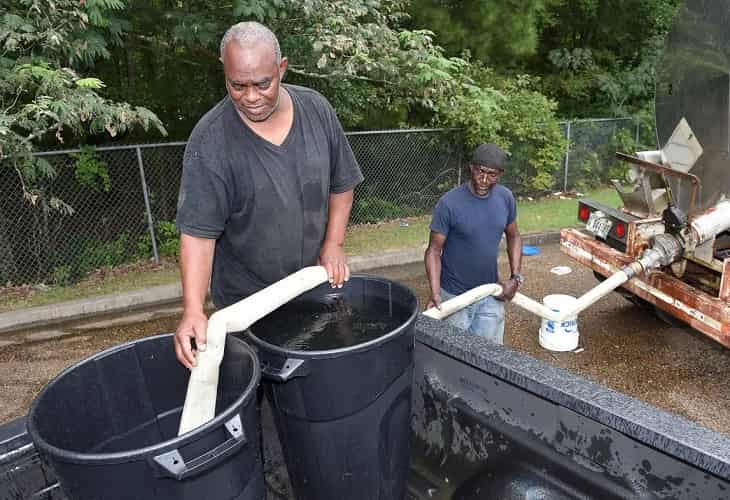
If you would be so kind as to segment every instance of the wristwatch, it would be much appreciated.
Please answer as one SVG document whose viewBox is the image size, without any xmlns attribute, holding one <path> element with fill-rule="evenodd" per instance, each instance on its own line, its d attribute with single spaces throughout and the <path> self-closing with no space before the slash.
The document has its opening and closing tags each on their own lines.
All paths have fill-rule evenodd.
<svg viewBox="0 0 730 500">
<path fill-rule="evenodd" d="M 511 274 L 510 278 L 518 283 L 518 285 L 522 285 L 524 282 L 524 277 L 522 274 L 516 273 L 512 273 L 514 274 Z"/>
</svg>

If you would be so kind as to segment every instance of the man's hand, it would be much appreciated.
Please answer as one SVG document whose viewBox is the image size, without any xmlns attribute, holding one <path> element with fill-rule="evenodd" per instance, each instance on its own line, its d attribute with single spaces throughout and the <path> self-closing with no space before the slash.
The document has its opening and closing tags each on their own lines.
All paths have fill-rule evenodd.
<svg viewBox="0 0 730 500">
<path fill-rule="evenodd" d="M 512 300 L 517 291 L 519 284 L 516 280 L 512 279 L 507 280 L 499 283 L 502 287 L 503 293 L 495 298 L 502 301 L 508 301 Z"/>
<path fill-rule="evenodd" d="M 429 298 L 426 309 L 429 309 L 434 307 L 440 310 L 441 308 L 441 300 L 440 295 L 441 294 L 437 293 L 434 295 L 432 294 Z"/>
<path fill-rule="evenodd" d="M 194 312 L 185 312 L 177 328 L 174 338 L 174 347 L 178 361 L 188 369 L 192 369 L 196 364 L 195 349 L 194 351 L 190 342 L 194 339 L 198 351 L 204 351 L 206 344 L 206 333 L 208 320 L 204 312 L 200 311 Z"/>
<path fill-rule="evenodd" d="M 350 276 L 350 272 L 342 246 L 336 243 L 331 243 L 325 242 L 320 251 L 319 264 L 325 267 L 328 277 L 329 282 L 333 288 L 341 288 L 344 282 L 349 280 Z"/>
</svg>

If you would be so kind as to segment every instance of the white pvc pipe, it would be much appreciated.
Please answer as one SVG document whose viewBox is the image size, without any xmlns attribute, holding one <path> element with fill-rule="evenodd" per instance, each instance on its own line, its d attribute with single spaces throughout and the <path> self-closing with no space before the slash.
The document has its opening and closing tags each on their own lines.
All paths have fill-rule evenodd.
<svg viewBox="0 0 730 500">
<path fill-rule="evenodd" d="M 560 322 L 567 318 L 576 316 L 581 312 L 609 293 L 630 279 L 624 271 L 618 271 L 576 300 L 572 308 L 564 311 L 557 312 L 534 300 L 520 293 L 516 293 L 511 302 L 516 305 L 542 318 L 552 321 Z M 441 309 L 433 308 L 427 310 L 422 314 L 437 319 L 442 319 L 490 295 L 498 295 L 502 294 L 502 288 L 497 284 L 487 284 L 476 287 L 441 304 Z"/>
<path fill-rule="evenodd" d="M 691 223 L 691 227 L 694 233 L 696 244 L 699 245 L 713 238 L 717 235 L 729 229 L 730 229 L 730 201 L 726 200 L 717 204 L 709 211 L 695 218 Z"/>
<path fill-rule="evenodd" d="M 548 320 L 560 322 L 570 317 L 574 317 L 600 299 L 617 288 L 628 280 L 628 276 L 625 272 L 620 270 L 577 299 L 571 308 L 560 312 L 556 312 L 540 303 L 520 293 L 516 293 L 511 302 L 534 314 Z"/>
<path fill-rule="evenodd" d="M 607 295 L 624 283 L 629 279 L 626 273 L 622 271 L 618 271 L 587 292 L 577 299 L 572 308 L 560 312 L 558 321 L 561 321 L 569 317 L 573 317 L 596 302 L 601 298 Z"/>
<path fill-rule="evenodd" d="M 479 286 L 443 302 L 440 308 L 433 307 L 423 312 L 423 314 L 432 318 L 440 320 L 480 300 L 489 296 L 502 294 L 502 287 L 496 283 Z"/>
<path fill-rule="evenodd" d="M 230 332 L 242 331 L 274 310 L 305 292 L 327 281 L 327 270 L 321 266 L 310 266 L 302 269 L 246 298 L 211 315 L 207 328 L 206 350 L 197 352 L 197 364 L 191 371 L 179 429 L 179 435 L 196 428 L 214 418 L 220 364 L 224 353 L 226 334 Z"/>
<path fill-rule="evenodd" d="M 516 293 L 511 302 L 520 307 L 540 317 L 553 321 L 560 321 L 560 314 L 548 308 L 544 305 L 518 292 Z"/>
</svg>

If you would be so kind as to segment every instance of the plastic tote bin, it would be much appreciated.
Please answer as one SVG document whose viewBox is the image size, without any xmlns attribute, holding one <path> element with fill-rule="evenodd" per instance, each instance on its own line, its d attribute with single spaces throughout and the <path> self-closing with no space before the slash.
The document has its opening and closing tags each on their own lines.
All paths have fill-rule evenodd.
<svg viewBox="0 0 730 500">
<path fill-rule="evenodd" d="M 239 339 L 228 336 L 221 366 L 215 418 L 206 424 L 178 437 L 177 432 L 190 373 L 175 359 L 172 334 L 168 334 L 140 340 L 109 349 L 72 366 L 48 384 L 33 402 L 28 419 L 28 430 L 39 453 L 55 470 L 64 493 L 71 500 L 204 500 L 261 500 L 265 495 L 258 435 L 256 404 L 256 388 L 260 380 L 259 361 L 253 349 Z"/>
<path fill-rule="evenodd" d="M 414 325 L 418 310 L 418 300 L 411 290 L 395 282 L 366 276 L 353 276 L 342 289 L 333 289 L 326 283 L 297 298 L 291 305 L 343 300 L 355 310 L 377 303 L 381 314 L 399 326 L 378 338 L 348 347 L 318 351 L 289 349 L 268 343 L 257 336 L 276 315 L 286 313 L 286 308 L 275 312 L 251 326 L 248 336 L 259 349 L 265 393 L 270 402 L 295 496 L 299 500 L 404 500 L 409 461 L 411 392 L 413 371 Z"/>
</svg>

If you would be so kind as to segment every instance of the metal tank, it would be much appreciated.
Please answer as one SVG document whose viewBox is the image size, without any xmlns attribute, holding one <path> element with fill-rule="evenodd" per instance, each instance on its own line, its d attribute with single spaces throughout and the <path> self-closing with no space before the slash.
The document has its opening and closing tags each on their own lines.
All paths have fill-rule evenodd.
<svg viewBox="0 0 730 500">
<path fill-rule="evenodd" d="M 664 147 L 681 119 L 685 118 L 703 149 L 702 154 L 689 172 L 698 178 L 700 183 L 696 196 L 692 196 L 693 185 L 685 178 L 675 177 L 668 179 L 675 205 L 687 213 L 691 214 L 711 208 L 724 198 L 730 197 L 730 9 L 727 0 L 701 0 L 684 2 L 676 16 L 656 71 L 656 115 L 658 144 Z"/>
</svg>

